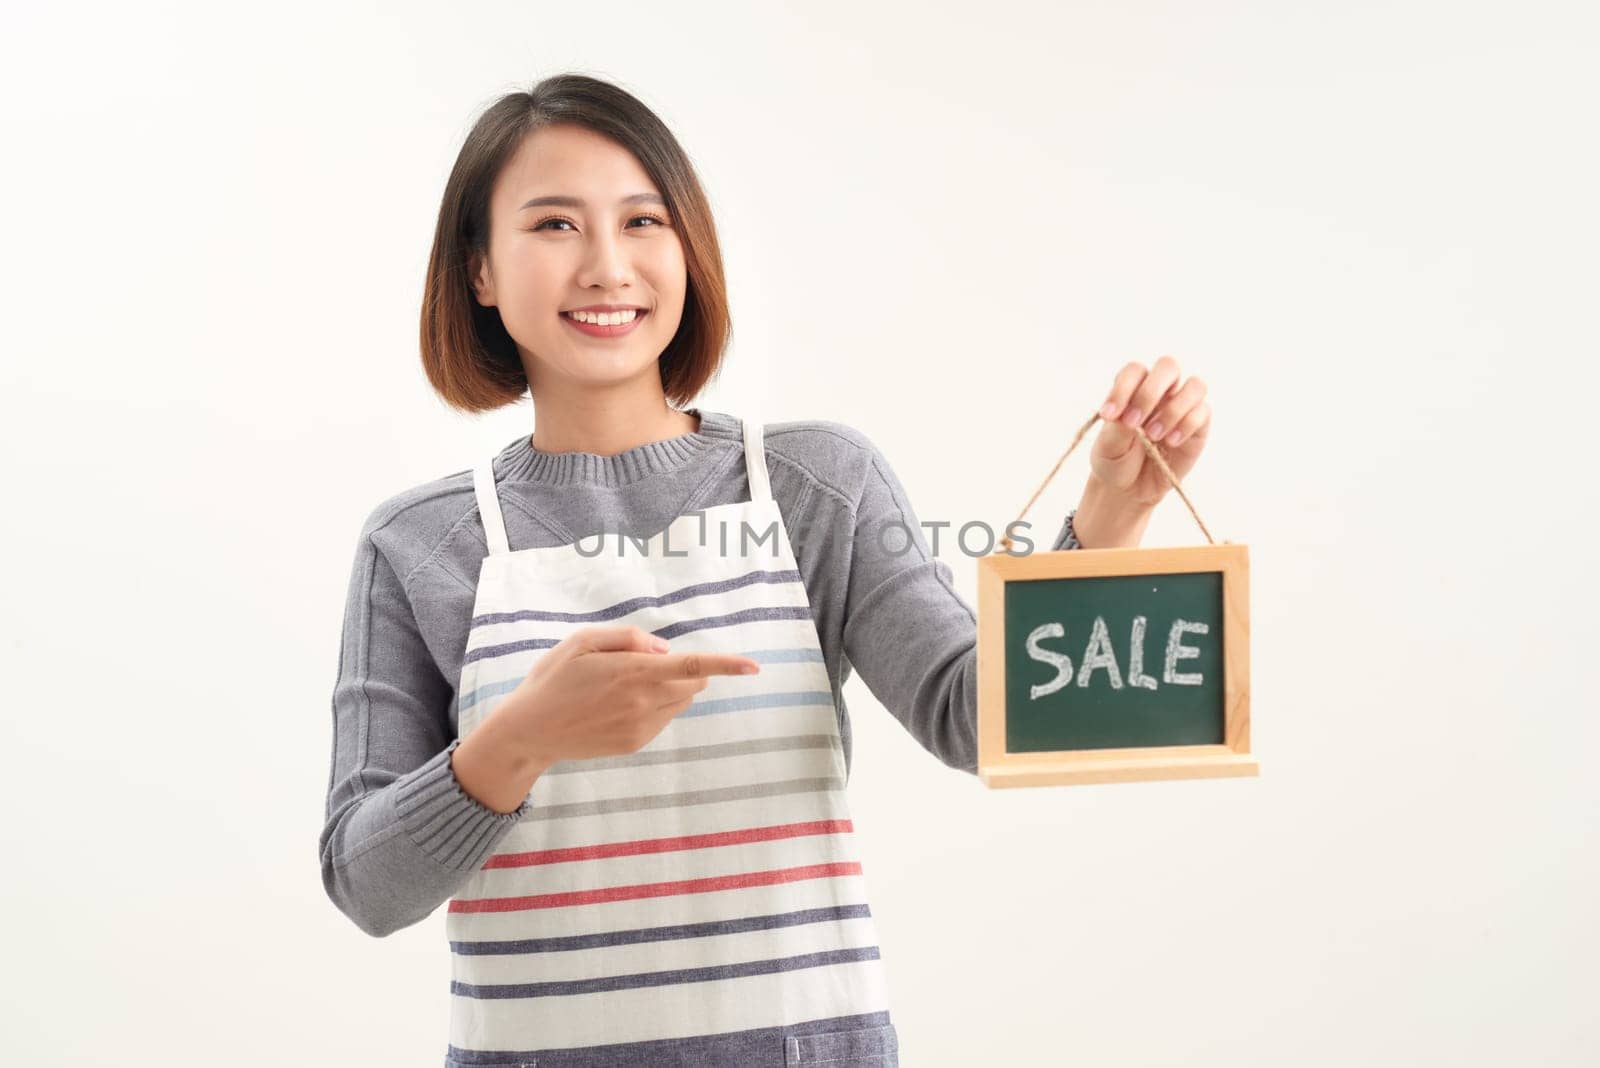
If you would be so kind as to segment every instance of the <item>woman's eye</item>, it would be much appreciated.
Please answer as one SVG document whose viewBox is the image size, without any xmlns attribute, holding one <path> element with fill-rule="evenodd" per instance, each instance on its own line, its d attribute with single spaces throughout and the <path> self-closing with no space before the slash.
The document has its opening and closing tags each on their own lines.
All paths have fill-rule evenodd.
<svg viewBox="0 0 1600 1068">
<path fill-rule="evenodd" d="M 550 217 L 534 225 L 532 229 L 536 231 L 549 228 L 554 229 L 550 224 L 559 223 L 564 223 L 571 226 L 570 220 L 560 217 Z M 666 225 L 665 220 L 652 215 L 645 214 L 632 217 L 631 222 L 646 219 L 657 225 Z"/>
</svg>

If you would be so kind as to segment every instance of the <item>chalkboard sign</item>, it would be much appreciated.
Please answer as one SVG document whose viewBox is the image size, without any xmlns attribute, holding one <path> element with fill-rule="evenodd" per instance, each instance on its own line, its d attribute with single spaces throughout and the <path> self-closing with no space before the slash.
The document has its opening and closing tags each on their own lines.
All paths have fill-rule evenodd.
<svg viewBox="0 0 1600 1068">
<path fill-rule="evenodd" d="M 1248 549 L 1244 544 L 1224 544 L 1174 549 L 1082 549 L 1015 555 L 997 552 L 979 560 L 979 776 L 989 787 L 1032 786 L 1259 774 L 1249 748 L 1248 623 Z"/>
</svg>

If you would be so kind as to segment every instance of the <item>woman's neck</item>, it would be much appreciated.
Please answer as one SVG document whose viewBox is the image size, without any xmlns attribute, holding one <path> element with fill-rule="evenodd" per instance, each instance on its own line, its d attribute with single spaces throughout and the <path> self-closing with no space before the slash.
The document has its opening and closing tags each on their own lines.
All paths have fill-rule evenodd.
<svg viewBox="0 0 1600 1068">
<path fill-rule="evenodd" d="M 696 432 L 701 424 L 698 415 L 672 408 L 660 393 L 635 399 L 615 397 L 586 400 L 534 400 L 536 430 L 528 441 L 535 450 L 547 453 L 583 452 L 606 456 L 612 456 L 638 446 Z"/>
</svg>

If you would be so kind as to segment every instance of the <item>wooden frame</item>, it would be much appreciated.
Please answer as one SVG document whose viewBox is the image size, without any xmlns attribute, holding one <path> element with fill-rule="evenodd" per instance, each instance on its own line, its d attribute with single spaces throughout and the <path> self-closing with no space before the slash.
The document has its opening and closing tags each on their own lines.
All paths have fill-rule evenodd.
<svg viewBox="0 0 1600 1068">
<path fill-rule="evenodd" d="M 979 605 L 978 646 L 978 775 L 985 785 L 995 788 L 1259 775 L 1259 766 L 1249 747 L 1248 546 L 1226 542 L 1214 545 L 1161 549 L 1073 549 L 1018 555 L 995 552 L 978 560 Z M 1221 572 L 1223 597 L 1224 721 L 1222 744 L 1013 753 L 1006 751 L 1005 585 L 1012 581 L 1183 573 L 1187 572 Z"/>
</svg>

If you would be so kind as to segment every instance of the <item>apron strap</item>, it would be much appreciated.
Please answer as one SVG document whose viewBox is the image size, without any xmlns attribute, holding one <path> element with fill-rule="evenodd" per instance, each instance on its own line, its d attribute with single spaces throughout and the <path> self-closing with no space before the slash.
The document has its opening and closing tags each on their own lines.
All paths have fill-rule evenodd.
<svg viewBox="0 0 1600 1068">
<path fill-rule="evenodd" d="M 493 457 L 484 457 L 475 464 L 473 471 L 475 494 L 490 554 L 502 554 L 510 552 L 503 517 L 496 493 L 493 471 Z"/>
<path fill-rule="evenodd" d="M 747 473 L 752 501 L 765 501 L 771 499 L 770 486 L 763 445 L 762 426 L 758 421 L 742 420 Z"/>
</svg>

